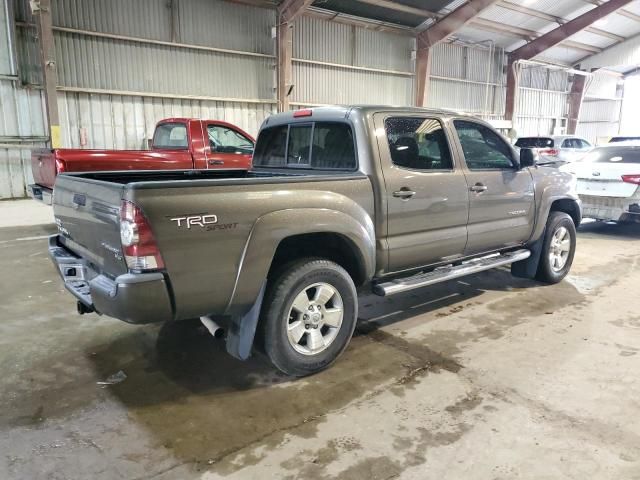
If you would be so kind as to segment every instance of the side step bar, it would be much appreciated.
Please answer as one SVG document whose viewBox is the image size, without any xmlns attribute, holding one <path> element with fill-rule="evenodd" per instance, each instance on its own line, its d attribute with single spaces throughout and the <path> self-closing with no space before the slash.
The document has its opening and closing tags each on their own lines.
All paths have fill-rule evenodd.
<svg viewBox="0 0 640 480">
<path fill-rule="evenodd" d="M 459 265 L 441 267 L 429 272 L 398 279 L 374 285 L 373 292 L 378 295 L 385 296 L 396 294 L 450 280 L 487 270 L 506 265 L 519 261 L 527 259 L 531 254 L 530 250 L 524 249 L 501 254 L 496 254 L 466 261 Z"/>
</svg>

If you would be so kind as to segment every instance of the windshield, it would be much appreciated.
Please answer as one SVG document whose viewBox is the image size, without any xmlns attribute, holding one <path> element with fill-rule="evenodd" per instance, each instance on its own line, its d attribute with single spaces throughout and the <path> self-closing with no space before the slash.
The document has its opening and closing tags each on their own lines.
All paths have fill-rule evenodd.
<svg viewBox="0 0 640 480">
<path fill-rule="evenodd" d="M 588 163 L 640 163 L 640 146 L 629 146 L 625 147 L 603 147 L 595 149 L 582 158 L 581 162 Z"/>
<path fill-rule="evenodd" d="M 545 137 L 522 137 L 516 141 L 515 145 L 520 148 L 550 148 L 554 147 L 554 143 L 553 139 Z"/>
</svg>

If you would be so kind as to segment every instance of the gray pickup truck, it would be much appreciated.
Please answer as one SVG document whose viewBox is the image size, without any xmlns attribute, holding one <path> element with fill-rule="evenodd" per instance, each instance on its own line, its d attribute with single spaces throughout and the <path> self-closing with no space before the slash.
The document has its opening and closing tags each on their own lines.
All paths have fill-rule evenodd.
<svg viewBox="0 0 640 480">
<path fill-rule="evenodd" d="M 266 119 L 259 133 L 251 170 L 120 172 L 98 172 L 60 175 L 55 184 L 53 204 L 59 234 L 50 237 L 49 252 L 69 291 L 77 298 L 79 313 L 95 312 L 133 323 L 164 322 L 200 318 L 209 326 L 223 325 L 228 353 L 245 360 L 254 348 L 261 348 L 277 368 L 290 375 L 304 376 L 329 366 L 347 346 L 354 330 L 358 313 L 357 291 L 367 288 L 380 296 L 396 294 L 508 264 L 515 275 L 552 283 L 562 280 L 572 265 L 581 210 L 572 176 L 554 169 L 536 168 L 532 151 L 524 149 L 518 153 L 485 122 L 463 114 L 439 110 L 368 106 L 364 107 L 327 107 L 277 114 Z"/>
</svg>

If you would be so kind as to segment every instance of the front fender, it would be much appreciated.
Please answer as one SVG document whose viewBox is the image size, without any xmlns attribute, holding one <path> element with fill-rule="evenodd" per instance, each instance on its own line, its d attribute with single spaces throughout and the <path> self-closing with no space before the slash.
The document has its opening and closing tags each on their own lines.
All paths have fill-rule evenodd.
<svg viewBox="0 0 640 480">
<path fill-rule="evenodd" d="M 559 171 L 555 169 L 540 168 L 534 173 L 535 185 L 536 185 L 535 192 L 537 207 L 536 223 L 531 237 L 530 242 L 536 241 L 543 235 L 548 217 L 553 203 L 559 200 L 566 200 L 574 202 L 579 212 L 581 212 L 581 203 L 578 195 L 576 191 L 576 180 L 574 176 L 568 173 Z"/>
<path fill-rule="evenodd" d="M 346 208 L 348 213 L 332 209 L 314 208 L 295 208 L 280 210 L 263 215 L 256 221 L 246 242 L 240 263 L 234 289 L 225 313 L 232 316 L 244 314 L 254 304 L 268 273 L 277 248 L 282 240 L 295 235 L 317 233 L 335 233 L 348 239 L 355 248 L 361 266 L 367 279 L 372 278 L 375 270 L 375 234 L 373 222 L 367 212 L 355 203 L 350 208 Z"/>
</svg>

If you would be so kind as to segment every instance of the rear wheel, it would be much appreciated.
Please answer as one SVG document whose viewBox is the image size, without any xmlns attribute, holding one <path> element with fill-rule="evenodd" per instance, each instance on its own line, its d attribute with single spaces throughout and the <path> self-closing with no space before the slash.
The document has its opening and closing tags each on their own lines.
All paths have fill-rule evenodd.
<svg viewBox="0 0 640 480">
<path fill-rule="evenodd" d="M 353 280 L 343 268 L 331 261 L 319 259 L 302 259 L 281 270 L 268 289 L 263 311 L 263 339 L 265 352 L 275 366 L 284 373 L 294 376 L 303 376 L 315 373 L 329 366 L 345 349 L 353 333 L 357 318 L 357 295 Z"/>
<path fill-rule="evenodd" d="M 575 253 L 576 243 L 576 232 L 575 225 L 569 215 L 563 212 L 551 212 L 547 221 L 540 261 L 536 275 L 536 279 L 548 283 L 558 283 L 567 275 L 571 267 Z"/>
</svg>

